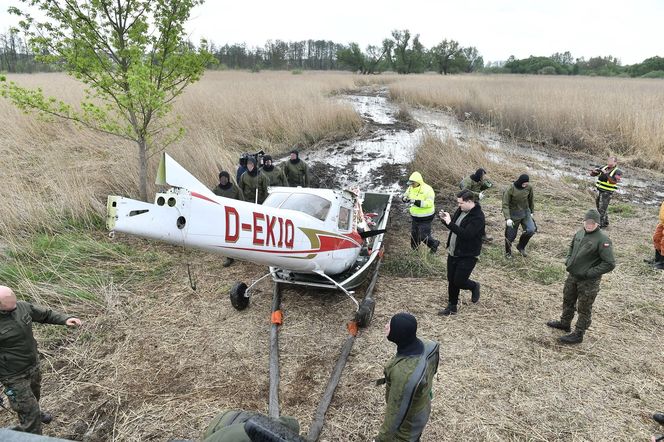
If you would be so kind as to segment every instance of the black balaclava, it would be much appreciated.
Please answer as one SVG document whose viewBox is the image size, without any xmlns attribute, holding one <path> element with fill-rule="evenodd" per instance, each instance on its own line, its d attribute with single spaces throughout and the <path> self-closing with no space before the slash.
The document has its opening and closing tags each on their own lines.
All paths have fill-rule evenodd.
<svg viewBox="0 0 664 442">
<path fill-rule="evenodd" d="M 224 171 L 221 171 L 219 174 L 219 179 L 223 178 L 221 177 L 226 177 L 227 181 L 226 185 L 221 185 L 221 183 L 219 183 L 219 187 L 224 190 L 227 190 L 231 188 L 232 186 L 232 184 L 230 180 L 230 176 L 228 172 Z"/>
<path fill-rule="evenodd" d="M 268 172 L 271 172 L 274 168 L 274 164 L 266 165 L 267 161 L 272 161 L 272 157 L 269 155 L 264 155 L 263 158 L 263 169 Z"/>
<path fill-rule="evenodd" d="M 417 321 L 415 317 L 408 313 L 398 313 L 393 316 L 390 321 L 390 330 L 387 339 L 397 345 L 397 355 L 406 356 L 418 355 L 422 353 L 424 346 L 422 342 L 416 337 L 417 327 Z"/>
<path fill-rule="evenodd" d="M 248 166 L 247 168 L 247 172 L 249 175 L 254 177 L 257 176 L 258 172 L 257 163 L 255 158 L 254 157 L 250 157 L 247 159 L 247 167 L 249 162 L 251 162 L 254 166 L 253 170 L 251 171 L 250 172 Z"/>
<path fill-rule="evenodd" d="M 290 159 L 290 161 L 292 164 L 296 164 L 300 161 L 299 156 L 299 151 L 295 149 L 294 149 L 288 154 L 293 154 L 293 152 L 296 156 L 296 160 Z"/>
<path fill-rule="evenodd" d="M 518 179 L 513 183 L 516 188 L 518 189 L 522 189 L 522 187 L 523 183 L 528 182 L 529 182 L 529 176 L 526 174 L 521 174 Z"/>
<path fill-rule="evenodd" d="M 478 168 L 475 173 L 471 175 L 470 176 L 471 179 L 476 182 L 480 182 L 485 174 L 487 172 L 482 168 Z"/>
</svg>

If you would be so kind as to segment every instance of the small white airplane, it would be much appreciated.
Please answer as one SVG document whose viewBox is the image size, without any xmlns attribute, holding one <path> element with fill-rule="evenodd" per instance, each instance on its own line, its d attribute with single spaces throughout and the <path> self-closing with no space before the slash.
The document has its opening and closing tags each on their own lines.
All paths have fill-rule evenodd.
<svg viewBox="0 0 664 442">
<path fill-rule="evenodd" d="M 236 309 L 244 309 L 248 305 L 250 289 L 260 280 L 271 275 L 275 282 L 339 289 L 351 298 L 359 311 L 360 305 L 350 290 L 360 285 L 366 278 L 369 268 L 380 253 L 392 198 L 391 194 L 365 193 L 362 202 L 356 192 L 326 189 L 275 187 L 269 189 L 269 195 L 262 205 L 217 196 L 168 155 L 164 153 L 159 166 L 156 184 L 172 186 L 169 190 L 155 194 L 154 204 L 117 196 L 109 196 L 107 202 L 107 226 L 111 233 L 120 232 L 183 246 L 198 248 L 232 258 L 269 266 L 269 272 L 249 287 L 242 283 L 235 284 L 231 291 L 231 302 Z"/>
</svg>

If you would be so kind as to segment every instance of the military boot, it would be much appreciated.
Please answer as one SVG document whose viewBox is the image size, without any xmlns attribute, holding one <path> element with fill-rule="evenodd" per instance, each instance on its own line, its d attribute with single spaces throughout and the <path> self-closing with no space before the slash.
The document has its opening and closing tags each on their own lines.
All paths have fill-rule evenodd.
<svg viewBox="0 0 664 442">
<path fill-rule="evenodd" d="M 476 282 L 475 286 L 471 291 L 471 301 L 472 303 L 476 303 L 479 301 L 480 297 L 480 283 Z"/>
<path fill-rule="evenodd" d="M 664 425 L 664 414 L 660 413 L 657 413 L 653 415 L 653 419 L 658 423 L 661 425 Z"/>
<path fill-rule="evenodd" d="M 43 424 L 48 424 L 52 422 L 53 418 L 52 414 L 48 412 L 42 411 L 40 411 L 40 419 Z"/>
<path fill-rule="evenodd" d="M 654 269 L 663 270 L 664 270 L 664 256 L 658 251 L 656 251 L 656 255 L 654 265 Z"/>
<path fill-rule="evenodd" d="M 562 336 L 558 339 L 561 343 L 566 344 L 577 344 L 582 342 L 583 340 L 584 332 L 580 330 L 576 329 L 575 331 L 566 335 Z"/>
<path fill-rule="evenodd" d="M 512 257 L 512 245 L 510 241 L 506 239 L 505 242 L 505 257 L 509 259 L 513 258 Z"/>
<path fill-rule="evenodd" d="M 527 257 L 528 255 L 526 251 L 525 252 L 525 248 L 529 241 L 532 236 L 533 235 L 526 234 L 522 234 L 519 239 L 519 241 L 517 245 L 517 250 L 523 257 Z"/>
<path fill-rule="evenodd" d="M 453 304 L 448 304 L 448 306 L 444 309 L 440 310 L 437 315 L 443 316 L 457 315 L 457 305 Z"/>
<path fill-rule="evenodd" d="M 546 322 L 546 325 L 549 327 L 562 330 L 569 333 L 571 331 L 571 327 L 570 324 L 566 324 L 558 320 L 551 320 Z"/>
</svg>

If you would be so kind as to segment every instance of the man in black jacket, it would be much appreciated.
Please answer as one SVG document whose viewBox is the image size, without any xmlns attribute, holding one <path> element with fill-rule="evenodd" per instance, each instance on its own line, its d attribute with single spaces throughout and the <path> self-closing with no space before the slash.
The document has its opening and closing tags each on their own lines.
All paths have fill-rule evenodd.
<svg viewBox="0 0 664 442">
<path fill-rule="evenodd" d="M 448 257 L 447 261 L 448 293 L 448 306 L 437 314 L 447 316 L 456 314 L 459 295 L 461 289 L 471 290 L 471 301 L 476 304 L 480 297 L 480 284 L 469 279 L 479 257 L 482 245 L 482 239 L 485 234 L 485 216 L 479 204 L 475 202 L 473 193 L 466 188 L 457 194 L 458 208 L 453 216 L 443 211 L 439 212 L 439 217 L 443 223 L 450 231 L 447 243 Z"/>
</svg>

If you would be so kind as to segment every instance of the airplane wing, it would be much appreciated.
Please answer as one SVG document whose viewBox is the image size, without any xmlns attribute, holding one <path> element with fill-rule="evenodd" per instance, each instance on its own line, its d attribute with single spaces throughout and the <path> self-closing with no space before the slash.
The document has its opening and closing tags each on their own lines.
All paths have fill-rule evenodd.
<svg viewBox="0 0 664 442">
<path fill-rule="evenodd" d="M 157 173 L 155 184 L 160 185 L 168 185 L 174 187 L 187 189 L 191 192 L 195 192 L 209 198 L 216 199 L 214 193 L 174 160 L 171 156 L 164 152 L 161 159 Z"/>
</svg>

